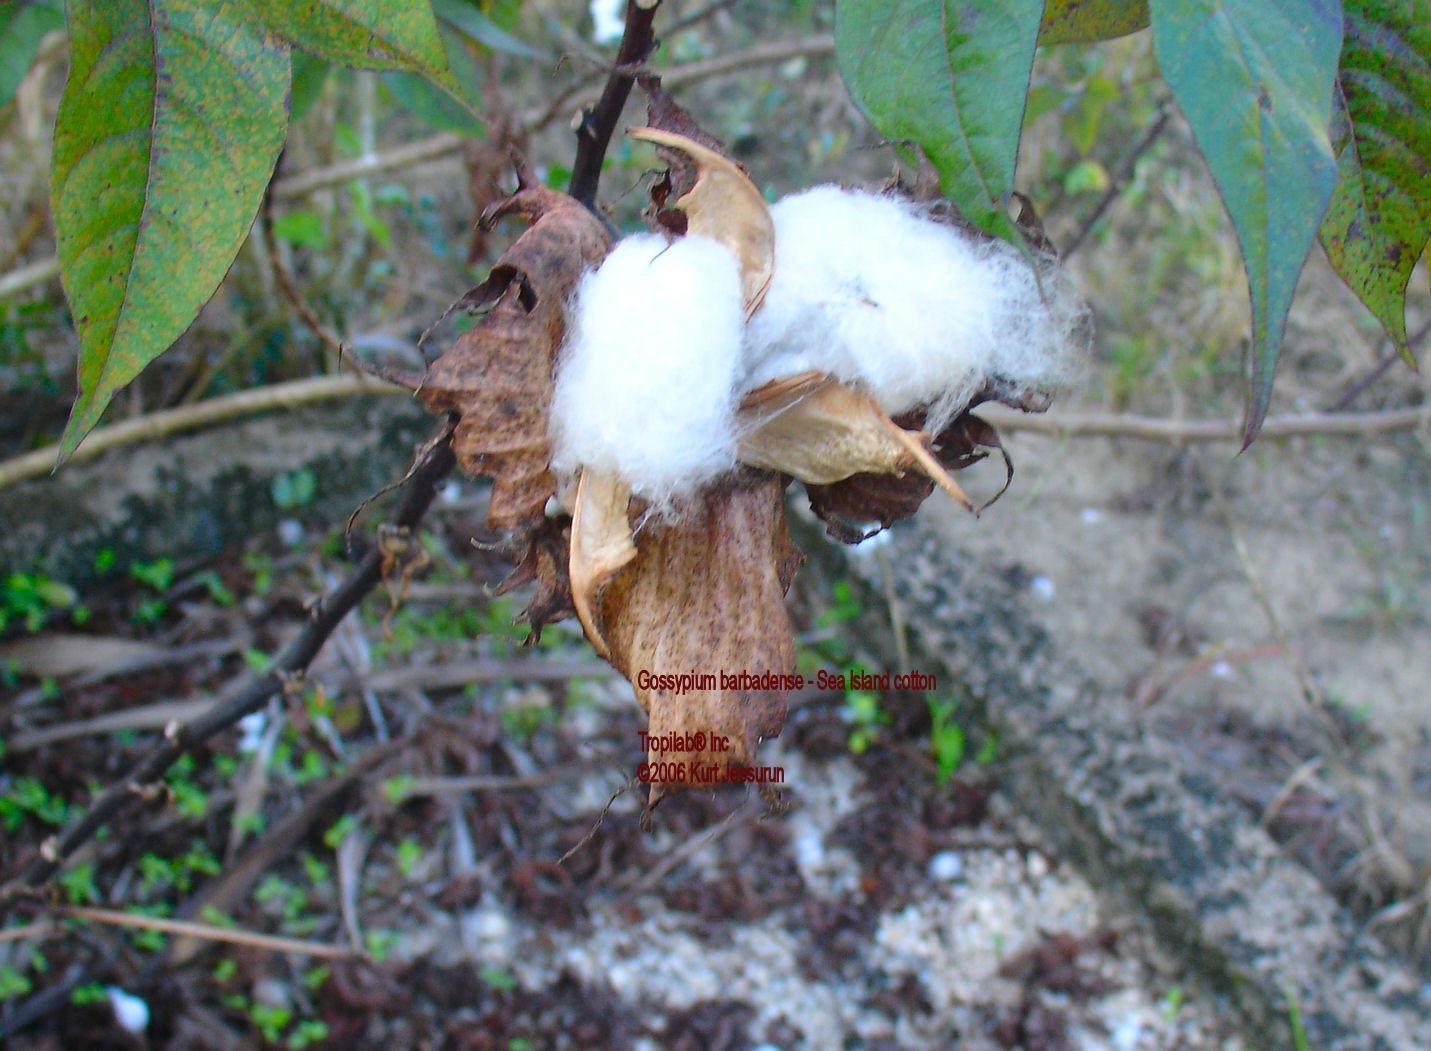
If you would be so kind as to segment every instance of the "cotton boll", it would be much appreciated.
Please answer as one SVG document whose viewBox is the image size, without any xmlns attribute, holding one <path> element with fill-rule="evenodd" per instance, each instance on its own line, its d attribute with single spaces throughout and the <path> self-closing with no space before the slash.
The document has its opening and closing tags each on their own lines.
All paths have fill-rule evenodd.
<svg viewBox="0 0 1431 1051">
<path fill-rule="evenodd" d="M 1042 285 L 1018 250 L 1000 242 L 980 242 L 955 228 L 928 218 L 917 204 L 823 185 L 782 200 L 772 208 L 776 231 L 776 267 L 764 305 L 749 323 L 745 351 L 744 390 L 813 368 L 866 387 L 891 416 L 928 405 L 930 429 L 940 429 L 992 377 L 1039 389 L 1055 387 L 1067 371 L 1068 349 L 1082 309 L 1061 277 L 1046 274 Z"/>
<path fill-rule="evenodd" d="M 740 362 L 743 314 L 739 269 L 732 254 L 714 241 L 691 235 L 669 244 L 661 235 L 643 234 L 624 239 L 578 288 L 554 388 L 552 409 L 553 465 L 560 472 L 571 472 L 582 466 L 619 476 L 659 511 L 668 512 L 712 478 L 735 465 L 734 433 L 735 383 Z"/>
</svg>

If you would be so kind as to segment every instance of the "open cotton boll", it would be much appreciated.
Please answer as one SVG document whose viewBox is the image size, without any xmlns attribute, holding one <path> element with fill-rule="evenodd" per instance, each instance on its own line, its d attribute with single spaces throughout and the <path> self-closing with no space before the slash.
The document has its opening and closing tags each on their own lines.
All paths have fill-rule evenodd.
<svg viewBox="0 0 1431 1051">
<path fill-rule="evenodd" d="M 625 238 L 579 286 L 569 320 L 568 336 L 559 361 L 551 413 L 554 468 L 568 473 L 582 466 L 618 476 L 659 511 L 669 511 L 710 479 L 735 465 L 734 418 L 736 381 L 741 353 L 743 310 L 738 263 L 726 248 L 707 238 L 687 236 L 670 244 L 660 235 L 644 234 Z"/>
<path fill-rule="evenodd" d="M 1052 389 L 1066 377 L 1072 353 L 1081 340 L 1083 307 L 1061 274 L 1044 274 L 1042 291 L 1032 268 L 1015 247 L 996 241 L 981 241 L 925 215 L 919 204 L 823 185 L 783 199 L 772 208 L 776 232 L 775 273 L 763 305 L 748 324 L 742 389 L 808 370 L 820 370 L 867 388 L 890 416 L 928 405 L 928 426 L 937 432 L 989 380 L 999 378 L 1023 388 Z"/>
</svg>

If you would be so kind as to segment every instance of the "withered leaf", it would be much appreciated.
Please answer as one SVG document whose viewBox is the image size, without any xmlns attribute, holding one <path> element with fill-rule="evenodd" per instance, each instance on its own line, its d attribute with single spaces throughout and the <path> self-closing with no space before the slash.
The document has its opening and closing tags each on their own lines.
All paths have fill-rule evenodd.
<svg viewBox="0 0 1431 1051">
<path fill-rule="evenodd" d="M 548 414 L 555 357 L 565 332 L 563 305 L 583 272 L 598 263 L 610 249 L 610 238 L 599 219 L 574 199 L 538 184 L 519 166 L 522 183 L 517 193 L 485 210 L 480 224 L 489 229 L 501 217 L 515 214 L 532 222 L 482 282 L 449 311 L 493 304 L 482 319 L 429 367 L 417 392 L 430 411 L 456 413 L 459 418 L 453 444 L 460 466 L 469 474 L 493 477 L 493 492 L 487 524 L 495 529 L 525 532 L 538 528 L 556 484 L 549 468 Z"/>
<path fill-rule="evenodd" d="M 969 510 L 973 510 L 972 503 L 928 448 L 921 432 L 907 431 L 893 422 L 869 395 L 819 373 L 805 373 L 764 384 L 744 397 L 737 415 L 742 429 L 737 455 L 742 462 L 792 475 L 807 484 L 828 485 L 861 473 L 902 474 L 915 466 Z"/>
<path fill-rule="evenodd" d="M 910 473 L 901 475 L 860 472 L 830 485 L 806 484 L 806 490 L 812 511 L 825 522 L 827 535 L 842 543 L 855 544 L 899 521 L 913 516 L 935 489 L 934 482 L 924 475 Z M 930 442 L 931 450 L 942 465 L 952 471 L 967 467 L 985 458 L 991 449 L 999 451 L 1005 461 L 1006 477 L 1003 488 L 982 506 L 981 511 L 1000 497 L 1012 480 L 1013 465 L 993 426 L 966 411 Z M 912 413 L 896 418 L 895 423 L 903 429 L 916 430 L 923 426 L 923 413 Z M 877 523 L 876 528 L 865 530 L 864 523 Z"/>
<path fill-rule="evenodd" d="M 525 547 L 516 566 L 492 592 L 497 597 L 528 584 L 535 584 L 534 593 L 517 621 L 529 624 L 530 632 L 523 645 L 534 645 L 539 642 L 544 625 L 576 615 L 568 568 L 570 556 L 570 521 L 564 516 L 547 519 L 524 539 Z"/>
<path fill-rule="evenodd" d="M 647 96 L 647 126 L 695 141 L 718 154 L 727 155 L 726 145 L 699 125 L 691 114 L 677 103 L 664 88 L 658 76 L 638 76 L 638 82 Z M 681 150 L 657 145 L 657 151 L 669 168 L 652 186 L 651 196 L 660 216 L 674 198 L 682 197 L 692 189 L 699 174 L 697 166 L 689 156 Z M 686 232 L 683 216 L 680 227 L 672 232 L 682 234 Z M 748 169 L 736 162 L 739 169 L 749 175 Z"/>
<path fill-rule="evenodd" d="M 774 254 L 775 232 L 770 210 L 759 190 L 740 166 L 722 154 L 686 136 L 650 127 L 627 129 L 631 137 L 684 153 L 694 164 L 697 172 L 693 187 L 673 203 L 686 215 L 686 232 L 715 240 L 729 249 L 739 263 L 744 304 L 747 317 L 758 309 L 770 284 L 775 264 Z"/>
<path fill-rule="evenodd" d="M 677 523 L 648 523 L 639 533 L 636 557 L 612 577 L 600 595 L 598 617 L 613 665 L 636 686 L 636 696 L 648 713 L 651 744 L 647 757 L 661 776 L 651 784 L 651 804 L 670 786 L 712 787 L 728 767 L 754 766 L 758 739 L 779 735 L 786 714 L 786 691 L 720 688 L 721 673 L 794 675 L 795 644 L 783 598 L 802 559 L 786 532 L 783 482 L 775 475 L 747 470 L 705 493 Z M 684 691 L 654 687 L 641 676 L 646 675 L 711 675 L 715 683 Z M 702 734 L 703 748 L 680 750 L 660 746 L 663 739 L 679 734 Z"/>
</svg>

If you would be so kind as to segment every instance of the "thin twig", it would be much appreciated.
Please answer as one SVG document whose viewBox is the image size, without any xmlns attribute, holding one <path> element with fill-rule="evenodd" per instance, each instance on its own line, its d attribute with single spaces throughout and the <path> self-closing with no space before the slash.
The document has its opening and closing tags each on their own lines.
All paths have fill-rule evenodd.
<svg viewBox="0 0 1431 1051">
<path fill-rule="evenodd" d="M 1371 370 L 1349 387 L 1327 407 L 1326 412 L 1339 412 L 1347 408 L 1356 398 L 1373 384 L 1398 361 L 1404 360 L 1399 352 L 1393 347 Z M 1429 319 L 1407 338 L 1407 346 L 1414 349 L 1431 331 L 1431 319 Z"/>
<path fill-rule="evenodd" d="M 594 210 L 601 169 L 612 134 L 624 108 L 635 79 L 632 74 L 620 71 L 622 67 L 634 67 L 644 63 L 654 49 L 656 42 L 653 29 L 654 16 L 661 0 L 627 0 L 625 26 L 615 61 L 616 68 L 609 75 L 600 98 L 589 114 L 585 114 L 577 130 L 577 148 L 568 191 L 572 197 Z"/>
<path fill-rule="evenodd" d="M 668 39 L 701 22 L 713 15 L 726 8 L 733 6 L 737 0 L 713 0 L 715 1 L 685 17 L 680 19 L 667 28 L 664 35 Z"/>
<path fill-rule="evenodd" d="M 48 282 L 58 277 L 61 271 L 58 258 L 52 257 L 26 264 L 0 276 L 0 299 L 4 299 L 27 291 L 31 288 Z"/>
<path fill-rule="evenodd" d="M 59 837 L 44 841 L 39 854 L 10 885 L 0 889 L 0 901 L 49 880 L 68 857 L 158 780 L 182 757 L 263 705 L 305 669 L 344 616 L 360 602 L 383 577 L 384 545 L 374 545 L 347 579 L 313 610 L 311 622 L 276 660 L 271 670 L 248 681 L 243 687 L 191 724 L 173 726 L 165 733 L 165 740 L 136 765 L 126 778 L 102 792 L 79 819 Z M 456 463 L 449 441 L 428 445 L 392 520 L 394 529 L 407 532 L 418 524 L 436 496 L 439 485 Z"/>
<path fill-rule="evenodd" d="M 503 680 L 527 682 L 563 682 L 580 678 L 616 678 L 620 673 L 604 662 L 516 657 L 505 659 L 488 658 L 417 665 L 368 674 L 326 673 L 314 677 L 314 681 L 330 689 L 356 688 L 383 693 L 415 688 L 442 689 Z M 211 696 L 190 699 L 162 701 L 17 733 L 6 741 L 7 751 L 17 754 L 70 739 L 108 734 L 122 730 L 159 730 L 176 720 L 183 722 L 201 717 L 220 702 Z"/>
<path fill-rule="evenodd" d="M 262 228 L 262 240 L 280 292 L 294 309 L 303 323 L 327 349 L 341 361 L 344 351 L 341 340 L 332 330 L 325 326 L 297 287 L 295 277 L 283 258 L 274 233 L 272 212 L 273 194 L 265 194 L 260 206 L 259 217 Z"/>
<path fill-rule="evenodd" d="M 362 395 L 410 395 L 406 390 L 357 374 L 306 379 L 254 389 L 148 415 L 95 429 L 67 462 L 83 462 L 115 447 L 159 439 L 249 414 L 297 407 L 324 400 Z M 1242 441 L 1240 424 L 1217 420 L 1172 420 L 1121 414 L 1027 414 L 998 405 L 979 406 L 977 413 L 1001 430 L 1034 432 L 1062 437 L 1107 436 L 1182 443 Z M 1260 434 L 1265 438 L 1306 436 L 1371 435 L 1431 425 L 1431 405 L 1364 413 L 1315 413 L 1268 418 Z M 0 462 L 0 489 L 54 470 L 58 447 L 51 446 Z"/>
<path fill-rule="evenodd" d="M 225 865 L 223 872 L 179 907 L 176 918 L 185 919 L 211 908 L 228 914 L 277 861 L 290 855 L 321 817 L 329 812 L 355 784 L 414 743 L 418 736 L 414 734 L 368 750 L 343 772 L 323 783 L 316 792 L 272 827 L 246 850 L 238 860 Z M 172 943 L 164 957 L 165 964 L 178 965 L 191 960 L 199 946 L 191 939 L 182 939 Z"/>
<path fill-rule="evenodd" d="M 691 837 L 671 851 L 629 886 L 622 896 L 622 900 L 628 902 L 651 888 L 667 874 L 678 867 L 705 847 L 742 824 L 761 808 L 761 797 L 751 791 L 743 801 L 719 822 Z"/>
<path fill-rule="evenodd" d="M 113 925 L 158 931 L 163 933 L 248 946 L 267 950 L 328 959 L 352 958 L 356 953 L 345 947 L 212 925 L 206 923 L 143 915 L 90 907 L 56 907 L 57 915 Z"/>
<path fill-rule="evenodd" d="M 1143 137 L 1121 163 L 1108 188 L 1092 212 L 1084 221 L 1076 234 L 1060 254 L 1065 261 L 1072 257 L 1110 206 L 1121 194 L 1133 174 L 1137 163 L 1162 134 L 1171 116 L 1171 102 L 1165 99 L 1159 106 L 1159 115 Z"/>
<path fill-rule="evenodd" d="M 978 414 L 1000 430 L 1019 430 L 1065 437 L 1105 436 L 1185 443 L 1200 442 L 1242 441 L 1241 424 L 1219 420 L 1170 420 L 1129 415 L 1067 414 L 1025 414 L 1002 406 L 984 405 L 977 409 Z M 1431 404 L 1417 407 L 1366 413 L 1315 413 L 1269 418 L 1260 433 L 1263 438 L 1327 435 L 1365 436 L 1431 425 Z"/>
<path fill-rule="evenodd" d="M 593 766 L 589 767 L 571 767 L 537 774 L 508 776 L 486 775 L 439 777 L 423 777 L 399 780 L 396 785 L 394 803 L 421 797 L 454 794 L 467 794 L 484 791 L 508 791 L 547 787 L 553 785 L 582 779 L 605 768 Z"/>
<path fill-rule="evenodd" d="M 309 378 L 260 388 L 159 412 L 95 429 L 68 461 L 81 463 L 115 447 L 162 438 L 256 412 L 295 408 L 318 401 L 362 395 L 409 395 L 405 390 L 358 375 Z M 1106 436 L 1182 443 L 1242 441 L 1240 424 L 1217 420 L 1170 420 L 1122 414 L 1026 414 L 998 405 L 984 405 L 976 411 L 999 430 L 1041 433 L 1063 437 Z M 1431 405 L 1366 413 L 1316 413 L 1268 418 L 1260 434 L 1265 438 L 1306 436 L 1371 435 L 1431 425 Z M 0 489 L 53 471 L 58 447 L 49 446 L 0 463 Z"/>
<path fill-rule="evenodd" d="M 373 394 L 409 394 L 405 391 L 360 374 L 312 378 L 262 387 L 157 412 L 94 429 L 69 459 L 69 464 L 86 461 L 116 447 L 160 439 L 241 416 L 280 409 L 292 409 L 323 400 Z M 0 489 L 53 471 L 57 463 L 58 446 L 49 446 L 0 463 Z"/>
<path fill-rule="evenodd" d="M 17 927 L 0 930 L 0 944 L 26 939 L 32 937 L 42 936 L 50 932 L 54 926 L 51 922 L 42 920 Z"/>
</svg>

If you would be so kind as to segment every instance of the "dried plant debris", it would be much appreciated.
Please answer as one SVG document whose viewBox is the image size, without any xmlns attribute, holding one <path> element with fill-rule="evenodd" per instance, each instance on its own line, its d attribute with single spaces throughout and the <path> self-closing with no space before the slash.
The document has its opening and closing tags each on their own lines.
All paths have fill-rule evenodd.
<svg viewBox="0 0 1431 1051">
<path fill-rule="evenodd" d="M 671 170 L 652 187 L 654 231 L 611 244 L 601 221 L 571 198 L 536 185 L 520 168 L 521 188 L 482 219 L 517 213 L 533 223 L 461 306 L 488 308 L 475 327 L 429 368 L 419 392 L 430 409 L 458 417 L 455 448 L 465 470 L 495 479 L 488 526 L 508 532 L 518 565 L 502 588 L 537 583 L 525 615 L 536 637 L 542 625 L 575 612 L 595 649 L 631 681 L 649 717 L 647 779 L 653 804 L 669 789 L 748 779 L 760 739 L 780 733 L 794 670 L 794 642 L 783 599 L 801 559 L 786 534 L 784 488 L 797 478 L 834 539 L 852 543 L 913 514 L 937 487 L 973 510 L 951 473 L 1002 449 L 994 429 L 968 410 L 987 399 L 1039 411 L 1070 374 L 1087 340 L 1086 313 L 1042 240 L 1015 247 L 974 232 L 948 203 L 897 186 L 882 195 L 820 186 L 768 206 L 747 172 L 653 82 L 648 82 L 651 124 L 630 134 L 655 145 Z"/>
<path fill-rule="evenodd" d="M 503 216 L 519 216 L 533 223 L 500 259 L 487 278 L 456 305 L 469 310 L 491 306 L 481 320 L 428 368 L 417 392 L 430 411 L 459 416 L 453 449 L 466 472 L 494 478 L 489 524 L 494 529 L 526 532 L 539 527 L 555 488 L 548 432 L 549 408 L 556 352 L 567 330 L 564 305 L 581 275 L 609 251 L 610 239 L 598 218 L 572 198 L 540 185 L 520 166 L 521 185 L 514 195 L 486 209 L 480 224 L 489 229 Z"/>
<path fill-rule="evenodd" d="M 778 735 L 784 722 L 786 693 L 795 671 L 795 639 L 783 598 L 802 559 L 787 535 L 782 480 L 767 472 L 751 472 L 707 492 L 699 506 L 673 524 L 653 524 L 638 537 L 635 557 L 604 586 L 595 615 L 596 636 L 609 646 L 611 662 L 635 685 L 638 700 L 648 712 L 651 803 L 656 802 L 667 785 L 713 787 L 752 776 L 759 739 Z M 674 682 L 679 672 L 691 675 L 693 683 Z"/>
</svg>

